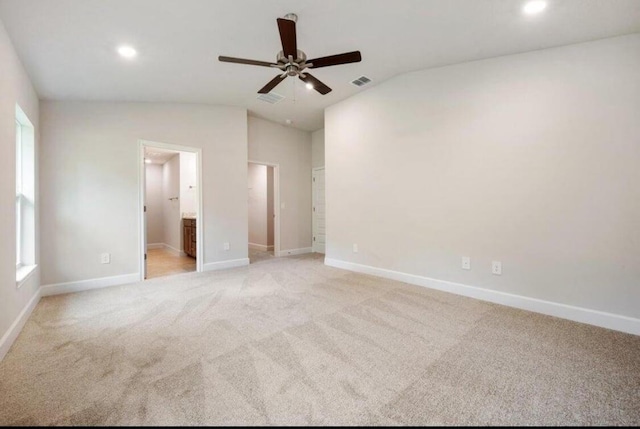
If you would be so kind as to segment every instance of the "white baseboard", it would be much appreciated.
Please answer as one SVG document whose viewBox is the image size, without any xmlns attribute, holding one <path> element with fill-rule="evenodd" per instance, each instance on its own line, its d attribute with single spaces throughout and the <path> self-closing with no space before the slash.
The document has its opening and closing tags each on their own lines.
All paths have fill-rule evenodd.
<svg viewBox="0 0 640 429">
<path fill-rule="evenodd" d="M 140 281 L 140 273 L 133 273 L 131 274 L 123 275 L 70 282 L 61 283 L 41 286 L 40 292 L 42 296 L 48 296 L 83 291 L 127 284 L 132 283 L 136 283 Z"/>
<path fill-rule="evenodd" d="M 275 249 L 273 245 L 265 245 L 254 243 L 248 243 L 248 247 L 251 249 L 263 251 L 267 251 Z"/>
<path fill-rule="evenodd" d="M 180 256 L 186 256 L 186 253 L 165 243 L 163 243 L 164 248 L 175 255 Z"/>
<path fill-rule="evenodd" d="M 151 244 L 147 244 L 147 250 L 158 249 L 165 249 L 177 256 L 186 256 L 185 252 L 175 248 L 165 243 L 149 243 Z"/>
<path fill-rule="evenodd" d="M 203 266 L 203 271 L 211 271 L 220 270 L 237 267 L 248 266 L 250 262 L 248 258 L 243 258 L 241 259 L 229 260 L 217 262 L 205 263 Z"/>
<path fill-rule="evenodd" d="M 307 248 L 291 249 L 285 250 L 281 250 L 276 256 L 282 257 L 285 256 L 301 255 L 302 254 L 312 253 L 312 249 L 313 248 L 309 247 Z"/>
<path fill-rule="evenodd" d="M 41 292 L 39 288 L 18 316 L 5 334 L 0 340 L 0 361 L 2 361 L 19 335 L 28 319 L 41 298 Z"/>
<path fill-rule="evenodd" d="M 487 289 L 395 271 L 333 259 L 325 258 L 326 265 L 347 270 L 376 276 L 434 289 L 534 312 L 633 334 L 640 335 L 640 319 L 548 301 Z"/>
</svg>

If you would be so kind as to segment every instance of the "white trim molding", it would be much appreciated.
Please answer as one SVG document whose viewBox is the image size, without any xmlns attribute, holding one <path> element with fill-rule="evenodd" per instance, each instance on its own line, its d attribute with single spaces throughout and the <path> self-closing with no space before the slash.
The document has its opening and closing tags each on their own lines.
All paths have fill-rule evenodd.
<svg viewBox="0 0 640 429">
<path fill-rule="evenodd" d="M 317 221 L 315 208 L 316 194 L 316 188 L 315 181 L 316 173 L 321 170 L 325 170 L 325 166 L 312 168 L 312 238 L 312 251 L 315 253 L 320 253 L 324 254 L 326 251 L 326 242 L 325 244 L 325 248 L 323 252 L 319 252 L 319 245 L 315 240 L 317 229 Z M 326 170 L 325 172 L 325 182 L 326 180 Z M 326 212 L 325 214 L 325 223 L 326 221 Z M 325 202 L 326 200 L 326 194 L 325 196 Z M 326 233 L 325 238 L 326 240 Z"/>
<path fill-rule="evenodd" d="M 164 242 L 163 246 L 166 250 L 173 254 L 177 256 L 186 256 L 186 253 L 176 248 L 165 243 Z"/>
<path fill-rule="evenodd" d="M 267 251 L 274 250 L 274 245 L 265 245 L 249 242 L 251 243 L 248 243 L 250 249 L 262 251 Z"/>
<path fill-rule="evenodd" d="M 312 253 L 313 251 L 311 247 L 306 247 L 308 248 L 290 249 L 280 251 L 278 254 L 274 255 L 280 257 L 299 255 L 303 254 Z"/>
<path fill-rule="evenodd" d="M 41 296 L 41 291 L 39 288 L 7 331 L 0 341 L 0 361 L 2 361 L 19 335 L 34 309 L 40 300 Z"/>
<path fill-rule="evenodd" d="M 250 262 L 248 258 L 244 258 L 240 259 L 230 260 L 208 263 L 205 263 L 203 267 L 203 271 L 214 271 L 226 269 L 239 267 L 248 266 Z"/>
<path fill-rule="evenodd" d="M 47 296 L 78 292 L 89 290 L 135 283 L 140 281 L 140 273 L 131 273 L 131 274 L 108 277 L 98 278 L 79 281 L 60 283 L 41 286 L 40 292 L 42 296 Z"/>
<path fill-rule="evenodd" d="M 147 250 L 160 249 L 165 249 L 171 253 L 177 256 L 186 256 L 185 252 L 178 249 L 165 243 L 149 243 L 151 244 L 147 244 Z"/>
<path fill-rule="evenodd" d="M 365 274 L 367 274 L 429 288 L 477 299 L 569 320 L 592 325 L 636 335 L 640 335 L 640 319 L 579 307 L 482 288 L 390 270 L 333 259 L 325 257 L 325 265 Z"/>
<path fill-rule="evenodd" d="M 202 149 L 200 148 L 143 140 L 138 140 L 138 183 L 139 215 L 138 224 L 140 269 L 138 280 L 143 281 L 145 280 L 146 263 L 145 256 L 147 248 L 146 238 L 145 199 L 145 170 L 144 153 L 146 147 L 152 147 L 180 152 L 187 152 L 196 154 L 196 174 L 197 178 L 196 189 L 198 204 L 197 203 L 196 226 L 196 271 L 200 272 L 204 271 L 203 267 L 204 253 L 204 225 L 202 163 Z M 164 245 L 172 251 L 176 251 L 181 255 L 185 255 L 185 253 L 177 249 Z"/>
<path fill-rule="evenodd" d="M 249 159 L 247 164 L 253 164 L 262 165 L 273 168 L 273 180 L 274 178 L 273 186 L 274 194 L 273 198 L 274 206 L 274 246 L 270 250 L 274 250 L 274 254 L 277 256 L 281 246 L 281 224 L 280 219 L 281 215 L 280 210 L 281 210 L 280 197 L 280 166 L 276 163 L 272 163 Z"/>
</svg>

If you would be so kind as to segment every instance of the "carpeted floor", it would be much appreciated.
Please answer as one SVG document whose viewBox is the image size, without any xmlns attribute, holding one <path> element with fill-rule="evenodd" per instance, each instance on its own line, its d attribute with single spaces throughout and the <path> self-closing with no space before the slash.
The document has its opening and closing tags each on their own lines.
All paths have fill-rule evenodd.
<svg viewBox="0 0 640 429">
<path fill-rule="evenodd" d="M 248 252 L 250 263 L 252 264 L 260 262 L 274 258 L 274 250 L 268 251 L 258 250 L 250 248 L 249 247 Z"/>
<path fill-rule="evenodd" d="M 0 424 L 143 425 L 246 424 L 385 425 L 451 424 L 640 425 L 640 337 L 628 335 L 324 266 L 320 256 L 304 256 L 271 259 L 245 268 L 156 279 L 137 284 L 42 299 L 9 354 L 0 365 Z"/>
</svg>

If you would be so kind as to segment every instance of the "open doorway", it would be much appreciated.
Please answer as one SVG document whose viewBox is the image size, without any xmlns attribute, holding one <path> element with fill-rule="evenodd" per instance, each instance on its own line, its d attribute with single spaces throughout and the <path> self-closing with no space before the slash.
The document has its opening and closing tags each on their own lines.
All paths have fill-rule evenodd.
<svg viewBox="0 0 640 429">
<path fill-rule="evenodd" d="M 270 259 L 279 255 L 279 229 L 278 180 L 278 165 L 249 161 L 248 166 L 248 191 L 249 247 L 248 251 L 250 263 L 254 263 Z"/>
<path fill-rule="evenodd" d="M 199 169 L 199 153 L 197 149 L 179 150 L 183 147 L 141 141 L 141 154 L 143 158 L 141 180 L 142 243 L 141 247 L 142 279 L 149 279 L 196 271 L 201 271 L 201 264 L 198 257 L 201 244 L 199 229 L 201 193 L 199 187 L 200 182 Z"/>
</svg>

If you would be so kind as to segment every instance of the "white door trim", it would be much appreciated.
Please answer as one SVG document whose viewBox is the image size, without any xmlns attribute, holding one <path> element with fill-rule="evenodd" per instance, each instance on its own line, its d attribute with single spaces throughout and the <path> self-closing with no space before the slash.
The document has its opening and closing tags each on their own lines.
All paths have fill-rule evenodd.
<svg viewBox="0 0 640 429">
<path fill-rule="evenodd" d="M 317 248 L 316 241 L 314 241 L 316 230 L 316 218 L 314 210 L 315 194 L 314 178 L 315 178 L 317 172 L 321 170 L 325 170 L 325 166 L 321 167 L 312 168 L 312 209 L 312 235 L 311 239 L 312 243 L 312 252 L 317 252 Z M 325 200 L 326 198 L 326 184 L 325 186 Z M 326 170 L 325 172 L 325 182 L 326 180 Z M 325 214 L 325 223 L 326 221 L 326 212 Z M 325 251 L 326 253 L 326 247 Z M 325 203 L 326 205 L 326 200 Z M 325 245 L 326 246 L 326 242 Z"/>
<path fill-rule="evenodd" d="M 138 140 L 139 150 L 138 149 L 139 183 L 139 239 L 140 271 L 140 280 L 144 281 L 145 273 L 146 231 L 144 208 L 145 202 L 145 168 L 144 155 L 145 147 L 152 147 L 183 152 L 188 152 L 196 154 L 197 196 L 198 202 L 197 206 L 196 225 L 196 272 L 203 272 L 204 260 L 203 205 L 202 170 L 202 149 L 200 148 L 143 140 Z"/>
<path fill-rule="evenodd" d="M 279 164 L 253 160 L 248 160 L 248 163 L 273 167 L 274 171 L 274 213 L 275 217 L 274 224 L 274 256 L 279 257 L 281 249 L 280 230 L 280 168 Z M 248 243 L 248 236 L 247 241 Z"/>
</svg>

